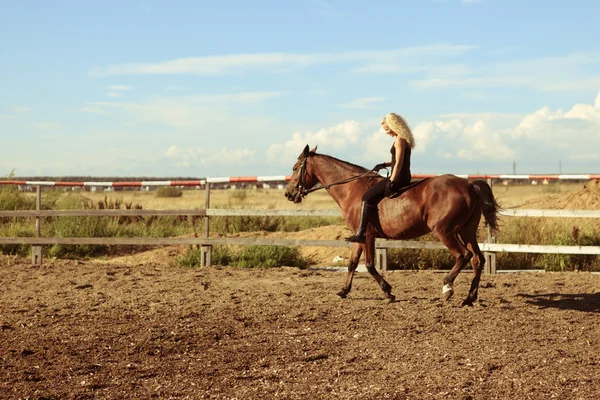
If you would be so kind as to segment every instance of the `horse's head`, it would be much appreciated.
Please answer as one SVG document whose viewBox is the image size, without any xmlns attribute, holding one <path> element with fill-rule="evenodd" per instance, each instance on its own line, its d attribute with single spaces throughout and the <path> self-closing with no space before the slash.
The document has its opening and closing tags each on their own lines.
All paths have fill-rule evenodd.
<svg viewBox="0 0 600 400">
<path fill-rule="evenodd" d="M 294 164 L 291 178 L 286 188 L 285 195 L 287 199 L 296 203 L 300 203 L 305 195 L 307 195 L 307 191 L 317 184 L 317 180 L 312 170 L 310 154 L 316 152 L 316 147 L 309 151 L 309 147 L 307 144 L 303 151 L 298 158 L 297 162 Z"/>
</svg>

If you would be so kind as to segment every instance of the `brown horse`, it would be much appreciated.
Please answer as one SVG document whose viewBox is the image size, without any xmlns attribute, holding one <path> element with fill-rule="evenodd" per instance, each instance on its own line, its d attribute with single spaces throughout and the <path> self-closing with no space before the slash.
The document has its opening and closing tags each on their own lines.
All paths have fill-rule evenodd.
<svg viewBox="0 0 600 400">
<path fill-rule="evenodd" d="M 452 269 L 445 277 L 442 292 L 445 303 L 453 294 L 453 282 L 463 267 L 471 260 L 474 275 L 467 298 L 463 301 L 462 305 L 471 305 L 477 299 L 480 277 L 485 261 L 477 242 L 476 234 L 482 214 L 490 227 L 496 231 L 499 207 L 488 184 L 481 180 L 472 182 L 452 175 L 443 175 L 414 183 L 396 198 L 385 198 L 378 204 L 378 215 L 371 219 L 366 232 L 366 244 L 355 243 L 349 263 L 346 283 L 338 295 L 344 299 L 351 290 L 353 275 L 364 250 L 366 268 L 377 282 L 391 303 L 395 300 L 391 287 L 376 270 L 374 266 L 375 238 L 402 239 L 412 239 L 433 232 L 455 257 L 455 263 Z M 316 153 L 316 147 L 310 151 L 307 144 L 294 166 L 291 178 L 284 195 L 291 201 L 298 203 L 309 193 L 320 188 L 325 188 L 341 209 L 347 226 L 352 232 L 356 230 L 359 219 L 361 197 L 368 187 L 384 177 L 362 167 L 325 155 Z M 316 183 L 323 185 L 315 188 Z"/>
</svg>

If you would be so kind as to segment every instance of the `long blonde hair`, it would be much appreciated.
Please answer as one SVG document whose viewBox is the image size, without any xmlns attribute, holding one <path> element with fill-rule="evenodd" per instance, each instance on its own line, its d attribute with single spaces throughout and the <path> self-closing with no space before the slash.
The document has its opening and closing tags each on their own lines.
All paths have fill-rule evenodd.
<svg viewBox="0 0 600 400">
<path fill-rule="evenodd" d="M 400 116 L 394 113 L 390 113 L 384 117 L 381 122 L 382 126 L 385 123 L 392 131 L 402 138 L 404 138 L 411 149 L 415 147 L 415 143 L 413 135 L 410 129 L 404 119 Z"/>
</svg>

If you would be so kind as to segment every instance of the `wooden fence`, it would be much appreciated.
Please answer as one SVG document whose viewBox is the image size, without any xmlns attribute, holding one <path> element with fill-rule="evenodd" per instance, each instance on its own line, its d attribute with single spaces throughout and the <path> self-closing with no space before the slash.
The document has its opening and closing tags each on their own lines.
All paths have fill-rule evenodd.
<svg viewBox="0 0 600 400">
<path fill-rule="evenodd" d="M 36 219 L 36 237 L 0 237 L 0 244 L 25 244 L 32 245 L 32 264 L 37 265 L 42 264 L 42 246 L 58 244 L 69 245 L 81 245 L 86 244 L 101 245 L 198 245 L 202 250 L 201 265 L 212 265 L 212 246 L 221 244 L 238 245 L 316 246 L 339 247 L 351 248 L 353 244 L 342 240 L 307 240 L 251 238 L 210 238 L 210 217 L 215 216 L 341 216 L 341 210 L 253 210 L 210 209 L 210 183 L 206 183 L 206 200 L 204 209 L 166 210 L 141 210 L 137 209 L 121 210 L 41 210 L 41 185 L 37 185 L 36 210 L 0 211 L 0 217 L 31 217 Z M 205 231 L 203 237 L 187 238 L 108 238 L 86 237 L 54 238 L 40 236 L 41 219 L 45 217 L 74 216 L 150 216 L 205 216 Z M 487 259 L 484 273 L 497 273 L 495 258 L 497 252 L 513 252 L 600 255 L 600 246 L 559 246 L 504 244 L 495 243 L 495 239 L 488 233 L 488 241 L 479 244 Z M 444 244 L 437 242 L 413 241 L 397 241 L 376 239 L 376 266 L 381 270 L 387 270 L 387 257 L 388 249 L 396 248 L 427 249 L 445 249 Z M 513 210 L 500 211 L 503 216 L 600 218 L 600 211 L 576 210 Z"/>
</svg>

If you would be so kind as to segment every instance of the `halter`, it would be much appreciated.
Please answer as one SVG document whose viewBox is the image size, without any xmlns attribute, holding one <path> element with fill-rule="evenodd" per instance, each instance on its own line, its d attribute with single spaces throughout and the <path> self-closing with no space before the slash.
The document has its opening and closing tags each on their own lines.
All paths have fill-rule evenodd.
<svg viewBox="0 0 600 400">
<path fill-rule="evenodd" d="M 306 185 L 304 182 L 304 178 L 306 165 L 306 161 L 308 157 L 304 157 L 304 158 L 301 162 L 298 173 L 298 179 L 295 188 L 302 198 L 308 195 L 308 194 L 321 189 L 327 189 L 333 186 L 348 183 L 363 177 L 375 171 L 374 169 L 368 170 L 360 174 L 344 179 L 343 180 L 325 185 L 314 187 L 310 189 L 306 189 Z M 375 178 L 375 176 L 372 176 L 371 179 Z"/>
</svg>

